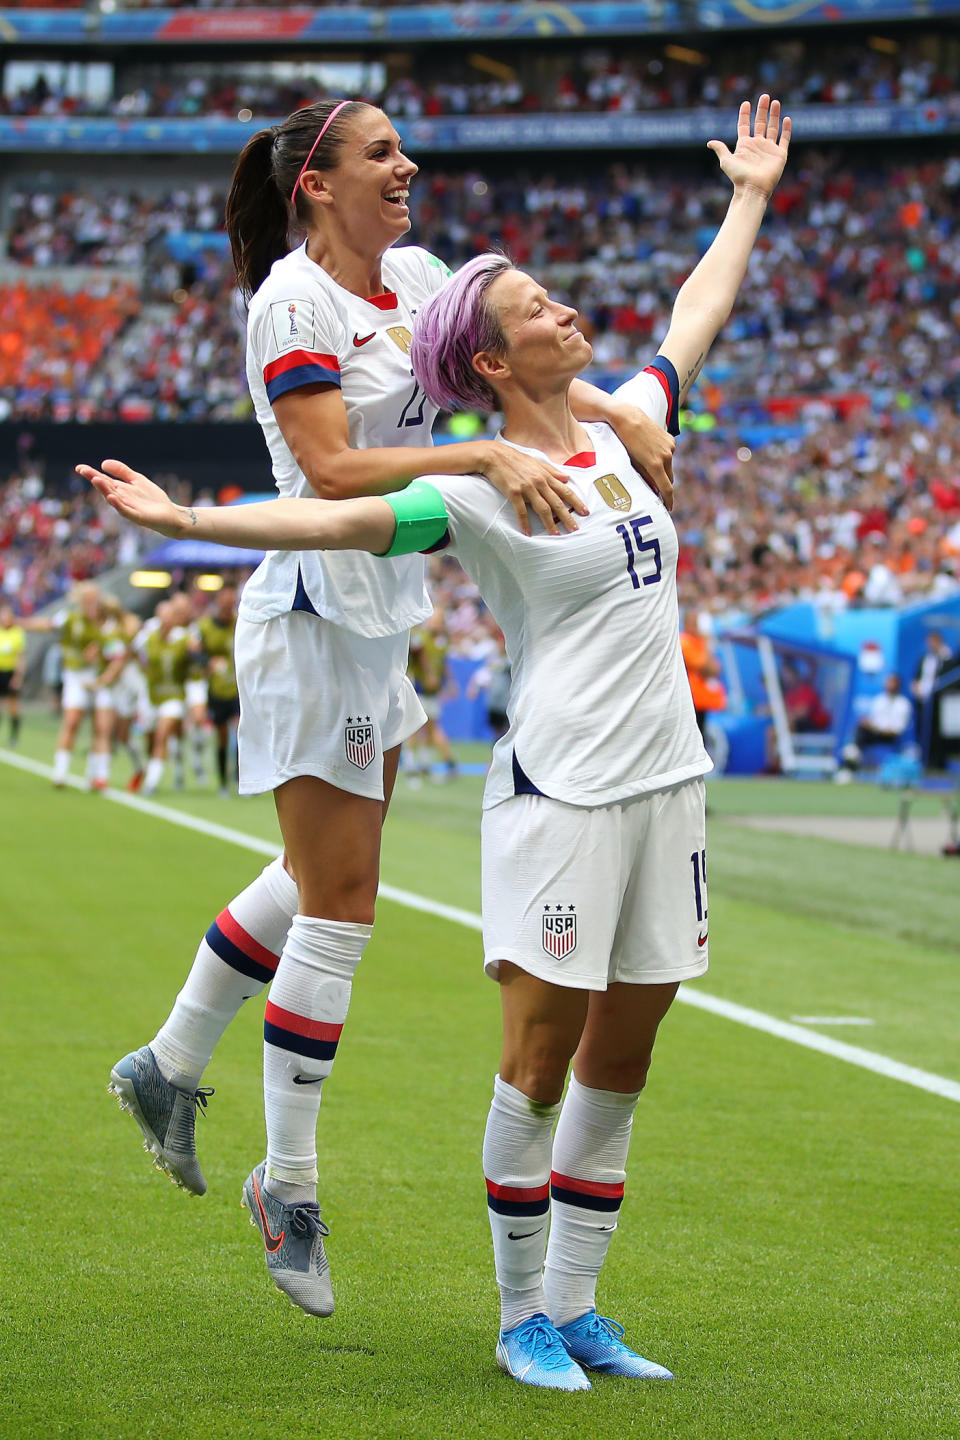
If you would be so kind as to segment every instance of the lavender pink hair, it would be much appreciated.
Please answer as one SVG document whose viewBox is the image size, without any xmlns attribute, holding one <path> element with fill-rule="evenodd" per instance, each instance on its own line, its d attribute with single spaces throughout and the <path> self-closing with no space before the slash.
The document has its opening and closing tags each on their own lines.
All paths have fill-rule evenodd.
<svg viewBox="0 0 960 1440">
<path fill-rule="evenodd" d="M 486 254 L 471 260 L 452 276 L 418 311 L 413 328 L 410 357 L 414 375 L 431 403 L 444 410 L 478 410 L 489 412 L 499 407 L 493 388 L 478 374 L 473 365 L 473 357 L 482 351 L 503 352 L 505 340 L 497 317 L 487 302 L 487 293 L 494 280 L 514 267 L 511 261 L 499 254 Z"/>
</svg>

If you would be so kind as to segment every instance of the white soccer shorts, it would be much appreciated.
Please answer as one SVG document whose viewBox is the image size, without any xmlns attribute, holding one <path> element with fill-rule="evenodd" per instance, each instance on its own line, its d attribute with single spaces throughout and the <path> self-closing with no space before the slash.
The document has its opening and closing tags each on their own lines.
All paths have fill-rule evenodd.
<svg viewBox="0 0 960 1440">
<path fill-rule="evenodd" d="M 204 677 L 200 678 L 188 679 L 185 683 L 185 703 L 188 711 L 200 707 L 206 710 L 208 699 L 208 680 Z"/>
<path fill-rule="evenodd" d="M 185 703 L 183 699 L 174 698 L 163 701 L 156 705 L 148 702 L 139 716 L 140 722 L 145 730 L 152 731 L 156 726 L 158 720 L 162 718 L 178 720 L 183 720 L 185 713 Z"/>
<path fill-rule="evenodd" d="M 409 632 L 383 637 L 364 637 L 307 612 L 295 611 L 261 622 L 237 621 L 235 654 L 241 713 L 238 733 L 240 794 L 269 792 L 293 777 L 312 775 L 350 793 L 383 800 L 383 754 L 415 734 L 424 725 L 424 711 L 406 674 Z"/>
<path fill-rule="evenodd" d="M 603 991 L 613 982 L 637 984 L 674 983 L 702 975 L 708 967 L 704 781 L 697 778 L 656 793 L 601 807 L 577 807 L 541 796 L 519 795 L 484 812 L 482 823 L 482 905 L 485 972 L 496 980 L 500 962 L 509 961 L 542 980 L 567 987 Z"/>
<path fill-rule="evenodd" d="M 144 687 L 135 680 L 129 678 L 122 672 L 121 675 L 108 692 L 112 699 L 112 707 L 119 718 L 132 719 L 136 717 L 141 706 Z"/>
<path fill-rule="evenodd" d="M 94 699 L 94 708 L 112 710 L 119 718 L 133 718 L 137 712 L 139 698 L 136 692 L 121 676 L 112 686 L 96 688 Z"/>
<path fill-rule="evenodd" d="M 96 679 L 96 673 L 91 667 L 73 670 L 64 670 L 61 702 L 63 710 L 74 710 L 89 711 L 94 705 L 94 687 Z"/>
</svg>

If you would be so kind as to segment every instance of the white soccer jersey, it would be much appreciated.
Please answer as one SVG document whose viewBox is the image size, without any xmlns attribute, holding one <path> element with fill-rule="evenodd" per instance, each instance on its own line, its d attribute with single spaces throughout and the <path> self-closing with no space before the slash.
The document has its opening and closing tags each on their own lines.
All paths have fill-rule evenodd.
<svg viewBox="0 0 960 1440">
<path fill-rule="evenodd" d="M 626 450 L 608 424 L 585 425 L 594 448 L 566 462 L 569 482 L 591 509 L 574 533 L 522 535 L 510 505 L 477 477 L 426 477 L 441 491 L 449 516 L 452 549 L 480 590 L 503 631 L 512 670 L 508 731 L 495 747 L 483 802 L 488 809 L 519 793 L 538 793 L 574 805 L 599 806 L 658 790 L 706 773 L 713 768 L 698 731 L 680 646 L 676 580 L 678 537 L 665 505 L 634 470 Z M 662 357 L 617 392 L 662 424 L 676 414 L 676 374 L 669 362 Z"/>
<path fill-rule="evenodd" d="M 436 412 L 413 379 L 408 353 L 413 318 L 419 306 L 439 288 L 449 271 L 424 249 L 412 246 L 386 252 L 381 265 L 386 293 L 366 300 L 345 290 L 307 257 L 305 244 L 276 262 L 250 304 L 247 333 L 247 378 L 257 418 L 266 439 L 277 489 L 281 497 L 311 496 L 314 492 L 283 439 L 271 403 L 290 390 L 324 381 L 341 387 L 348 418 L 350 442 L 355 449 L 429 445 Z M 363 636 L 398 634 L 430 615 L 422 557 L 409 556 L 383 561 L 361 552 L 270 552 L 244 588 L 239 612 L 246 620 L 263 621 L 296 608 L 308 609 Z"/>
</svg>

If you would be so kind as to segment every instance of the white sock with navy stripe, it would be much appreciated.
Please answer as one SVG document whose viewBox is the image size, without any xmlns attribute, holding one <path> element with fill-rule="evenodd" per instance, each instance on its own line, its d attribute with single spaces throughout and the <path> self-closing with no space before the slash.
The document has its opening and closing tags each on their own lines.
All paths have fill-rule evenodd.
<svg viewBox="0 0 960 1440">
<path fill-rule="evenodd" d="M 267 1138 L 266 1190 L 286 1202 L 315 1199 L 317 1178 L 316 1130 L 323 1082 L 330 1073 L 351 999 L 352 979 L 373 929 L 369 925 L 296 915 L 293 919 L 267 1003 L 264 1025 L 264 1091 Z"/>
<path fill-rule="evenodd" d="M 624 1191 L 625 1169 L 634 1112 L 640 1094 L 623 1094 L 586 1088 L 571 1075 L 554 1138 L 551 1180 L 551 1227 L 544 1278 L 549 1318 L 560 1328 L 595 1307 L 596 1285 L 618 1217 Z"/>
<path fill-rule="evenodd" d="M 547 1313 L 542 1278 L 550 1206 L 549 1187 L 552 1130 L 559 1106 L 535 1102 L 497 1076 L 484 1136 L 483 1159 L 497 1280 L 501 1298 L 501 1329 L 507 1332 L 536 1313 Z"/>
<path fill-rule="evenodd" d="M 184 1089 L 196 1089 L 218 1041 L 243 1004 L 260 993 L 274 977 L 286 936 L 298 904 L 297 886 L 278 857 L 218 915 L 201 941 L 191 970 L 170 1015 L 150 1045 L 160 1070 L 168 1080 Z"/>
</svg>

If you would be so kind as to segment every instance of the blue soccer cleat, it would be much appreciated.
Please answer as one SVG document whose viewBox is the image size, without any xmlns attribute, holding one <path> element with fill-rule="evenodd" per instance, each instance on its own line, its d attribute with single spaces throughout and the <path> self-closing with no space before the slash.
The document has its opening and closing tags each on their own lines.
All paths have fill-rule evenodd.
<svg viewBox="0 0 960 1440">
<path fill-rule="evenodd" d="M 328 1262 L 322 1241 L 329 1233 L 329 1227 L 320 1219 L 320 1208 L 316 1201 L 285 1203 L 264 1189 L 265 1160 L 251 1172 L 243 1186 L 241 1204 L 250 1211 L 250 1223 L 259 1229 L 264 1245 L 267 1268 L 276 1286 L 298 1307 L 314 1316 L 329 1316 L 335 1309 Z"/>
<path fill-rule="evenodd" d="M 195 1143 L 195 1125 L 197 1109 L 204 1109 L 213 1090 L 208 1088 L 191 1091 L 178 1089 L 163 1076 L 149 1047 L 145 1046 L 123 1057 L 112 1069 L 108 1089 L 116 1098 L 119 1105 L 137 1121 L 144 1138 L 144 1147 L 153 1157 L 156 1168 L 167 1174 L 178 1186 L 195 1195 L 204 1195 L 207 1185 L 197 1159 Z"/>
<path fill-rule="evenodd" d="M 637 1354 L 623 1342 L 624 1327 L 613 1320 L 598 1316 L 594 1309 L 556 1331 L 569 1355 L 581 1365 L 605 1374 L 633 1378 L 667 1380 L 675 1378 L 668 1369 Z"/>
<path fill-rule="evenodd" d="M 496 1351 L 497 1364 L 511 1377 L 531 1386 L 567 1391 L 590 1390 L 592 1386 L 580 1366 L 571 1359 L 558 1332 L 544 1313 L 538 1313 L 506 1332 L 500 1331 Z"/>
</svg>

